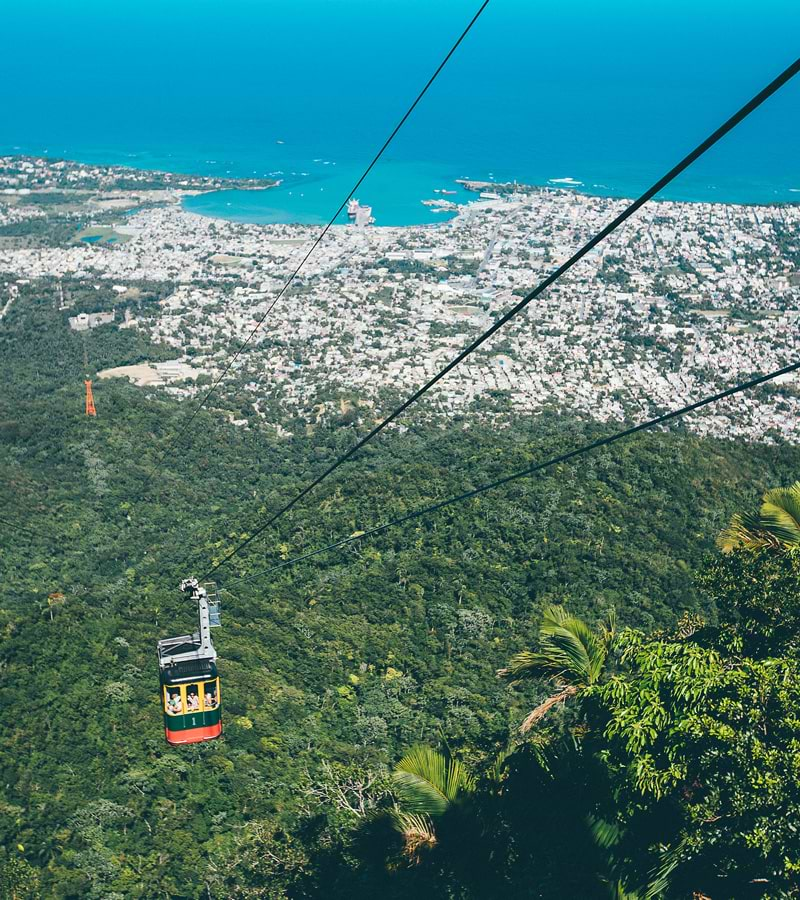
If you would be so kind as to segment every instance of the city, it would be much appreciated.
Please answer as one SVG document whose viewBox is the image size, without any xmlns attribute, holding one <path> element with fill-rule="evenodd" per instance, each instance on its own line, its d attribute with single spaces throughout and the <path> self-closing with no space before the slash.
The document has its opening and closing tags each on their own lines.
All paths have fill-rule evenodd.
<svg viewBox="0 0 800 900">
<path fill-rule="evenodd" d="M 0 196 L 14 200 L 0 206 L 2 233 L 53 212 L 53 207 L 30 202 L 74 183 L 100 186 L 89 193 L 63 197 L 78 228 L 112 216 L 116 244 L 70 240 L 59 246 L 18 247 L 0 234 L 0 266 L 9 305 L 18 280 L 55 279 L 88 283 L 124 301 L 126 286 L 144 280 L 173 286 L 156 307 L 130 304 L 121 325 L 143 329 L 154 341 L 174 347 L 176 360 L 215 379 L 234 350 L 257 329 L 220 392 L 235 384 L 252 395 L 252 411 L 270 419 L 263 398 L 272 397 L 277 409 L 317 419 L 339 414 L 343 400 L 320 402 L 320 388 L 369 410 L 383 390 L 405 394 L 421 384 L 622 209 L 625 202 L 562 190 L 520 187 L 466 204 L 453 219 L 426 226 L 386 227 L 334 226 L 260 329 L 258 323 L 319 232 L 312 226 L 239 224 L 184 212 L 179 202 L 190 188 L 170 186 L 179 178 L 197 190 L 219 189 L 220 181 L 140 173 L 145 189 L 118 188 L 125 170 L 28 160 L 28 183 L 47 185 L 24 195 L 0 167 Z M 758 373 L 775 370 L 794 358 L 798 348 L 797 320 L 800 315 L 800 247 L 796 238 L 800 212 L 796 206 L 735 206 L 724 204 L 652 202 L 449 376 L 417 415 L 444 418 L 488 398 L 503 399 L 516 416 L 555 406 L 605 420 L 651 416 Z M 744 396 L 696 417 L 690 427 L 701 433 L 763 438 L 798 435 L 798 393 L 791 375 L 789 381 L 757 396 Z M 188 397 L 206 382 L 189 379 L 167 390 Z"/>
</svg>

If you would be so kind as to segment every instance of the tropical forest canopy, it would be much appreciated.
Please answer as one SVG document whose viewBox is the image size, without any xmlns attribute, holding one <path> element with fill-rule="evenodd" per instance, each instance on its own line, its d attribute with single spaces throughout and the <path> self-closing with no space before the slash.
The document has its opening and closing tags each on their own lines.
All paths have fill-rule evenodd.
<svg viewBox="0 0 800 900">
<path fill-rule="evenodd" d="M 216 632 L 226 733 L 221 741 L 175 749 L 164 743 L 155 652 L 157 639 L 191 630 L 195 612 L 176 588 L 182 577 L 202 574 L 363 433 L 377 413 L 356 402 L 331 425 L 300 414 L 281 431 L 231 424 L 249 411 L 235 406 L 199 414 L 184 433 L 190 405 L 122 380 L 95 381 L 96 420 L 83 413 L 83 372 L 168 356 L 133 330 L 70 331 L 53 301 L 53 285 L 30 285 L 0 328 L 4 389 L 0 404 L 0 673 L 0 896 L 76 898 L 217 897 L 790 897 L 800 889 L 798 805 L 798 610 L 800 565 L 786 524 L 751 513 L 763 492 L 798 478 L 800 450 L 786 443 L 752 445 L 700 438 L 681 428 L 645 434 L 381 535 L 249 581 L 234 580 L 608 433 L 611 426 L 548 413 L 529 419 L 507 414 L 505 428 L 481 423 L 504 412 L 502 395 L 445 424 L 419 413 L 384 435 L 220 572 L 224 628 Z"/>
</svg>

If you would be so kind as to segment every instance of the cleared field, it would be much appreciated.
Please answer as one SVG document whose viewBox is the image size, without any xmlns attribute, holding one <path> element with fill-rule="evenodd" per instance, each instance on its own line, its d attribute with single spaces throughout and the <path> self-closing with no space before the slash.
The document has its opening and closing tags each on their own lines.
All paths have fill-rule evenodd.
<svg viewBox="0 0 800 900">
<path fill-rule="evenodd" d="M 199 371 L 184 363 L 177 361 L 170 361 L 158 363 L 143 363 L 110 368 L 97 372 L 100 379 L 125 377 L 138 386 L 162 385 L 170 382 L 189 378 L 194 379 L 199 375 Z"/>
</svg>

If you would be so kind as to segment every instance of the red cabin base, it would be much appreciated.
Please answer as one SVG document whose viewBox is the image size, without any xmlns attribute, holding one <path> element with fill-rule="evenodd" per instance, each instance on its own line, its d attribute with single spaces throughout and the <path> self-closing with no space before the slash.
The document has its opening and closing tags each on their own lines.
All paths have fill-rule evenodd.
<svg viewBox="0 0 800 900">
<path fill-rule="evenodd" d="M 222 723 L 218 722 L 217 724 L 203 727 L 172 731 L 165 729 L 166 739 L 168 743 L 175 745 L 199 742 L 211 740 L 218 738 L 222 732 Z"/>
</svg>

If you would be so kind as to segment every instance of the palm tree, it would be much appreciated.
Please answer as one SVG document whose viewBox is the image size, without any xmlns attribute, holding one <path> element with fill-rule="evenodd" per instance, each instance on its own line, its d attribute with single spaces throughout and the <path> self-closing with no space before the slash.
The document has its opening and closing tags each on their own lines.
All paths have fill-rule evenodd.
<svg viewBox="0 0 800 900">
<path fill-rule="evenodd" d="M 476 782 L 461 762 L 449 755 L 425 746 L 418 746 L 411 749 L 394 770 L 392 778 L 398 802 L 391 814 L 393 825 L 403 836 L 405 853 L 411 860 L 417 860 L 422 847 L 431 848 L 437 844 L 437 839 L 433 821 L 460 804 L 475 792 Z"/>
<path fill-rule="evenodd" d="M 539 652 L 523 651 L 514 656 L 507 667 L 497 670 L 498 677 L 519 680 L 527 678 L 546 678 L 555 685 L 556 691 L 528 715 L 520 727 L 521 733 L 526 733 L 554 706 L 567 700 L 599 681 L 605 670 L 607 658 L 616 638 L 616 622 L 613 610 L 609 613 L 608 622 L 595 631 L 586 622 L 569 614 L 563 607 L 552 605 L 545 609 L 539 632 L 540 646 Z"/>
<path fill-rule="evenodd" d="M 741 548 L 754 550 L 764 548 L 783 550 L 800 547 L 800 481 L 796 481 L 793 485 L 787 488 L 776 488 L 766 492 L 758 514 L 734 514 L 728 528 L 721 532 L 716 543 L 724 553 Z"/>
</svg>

